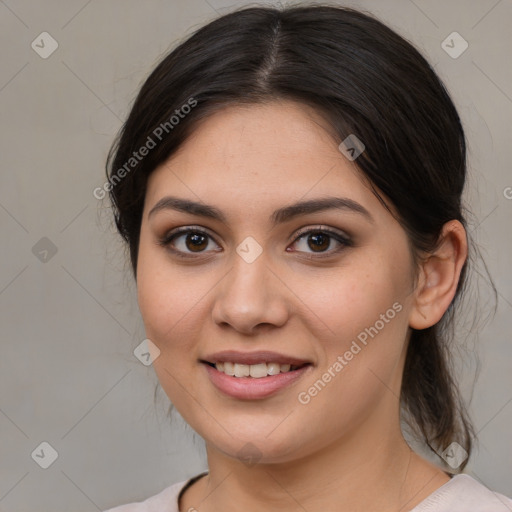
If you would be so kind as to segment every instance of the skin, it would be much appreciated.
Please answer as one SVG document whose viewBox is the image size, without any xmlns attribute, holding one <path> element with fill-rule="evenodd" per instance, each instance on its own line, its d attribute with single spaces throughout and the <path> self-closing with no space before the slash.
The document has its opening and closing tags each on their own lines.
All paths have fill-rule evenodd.
<svg viewBox="0 0 512 512">
<path fill-rule="evenodd" d="M 180 511 L 288 510 L 293 511 L 408 511 L 450 479 L 443 471 L 413 452 L 404 440 L 399 423 L 399 394 L 410 328 L 422 329 L 437 323 L 452 301 L 467 252 L 465 229 L 455 220 L 444 226 L 440 248 L 414 269 L 406 232 L 362 181 L 355 163 L 343 157 L 322 118 L 305 105 L 286 101 L 250 106 L 230 106 L 204 120 L 177 153 L 149 177 L 141 230 L 137 277 L 138 298 L 147 336 L 161 350 L 153 365 L 163 389 L 185 420 L 206 440 L 209 472 L 182 495 Z M 230 349 L 243 351 L 272 350 L 312 361 L 309 371 L 295 383 L 264 400 L 241 400 L 224 395 L 213 386 L 200 359 L 210 353 Z M 349 347 L 358 334 L 374 324 L 396 302 L 403 307 L 308 404 L 298 403 L 298 393 L 308 390 Z M 303 215 L 273 227 L 268 219 L 274 210 L 295 202 L 329 196 L 348 197 L 369 211 L 373 221 L 358 213 L 333 209 Z M 158 201 L 169 195 L 213 205 L 227 217 L 224 222 L 165 208 L 147 217 Z M 210 234 L 198 253 L 184 234 L 174 241 L 173 247 L 197 258 L 179 258 L 158 241 L 180 226 L 201 228 Z M 344 247 L 331 236 L 319 252 L 307 234 L 297 241 L 297 230 L 323 227 L 349 236 L 353 244 Z M 248 235 L 254 238 L 264 251 L 253 263 L 247 263 L 235 250 Z M 240 459 L 239 451 L 250 442 L 258 462 L 250 465 Z M 332 255 L 321 258 L 322 250 Z"/>
</svg>

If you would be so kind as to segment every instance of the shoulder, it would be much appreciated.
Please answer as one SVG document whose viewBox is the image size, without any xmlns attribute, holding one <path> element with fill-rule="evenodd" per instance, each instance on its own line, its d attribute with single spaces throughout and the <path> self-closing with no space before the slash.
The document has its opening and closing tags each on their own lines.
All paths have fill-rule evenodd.
<svg viewBox="0 0 512 512">
<path fill-rule="evenodd" d="M 501 494 L 492 491 L 470 476 L 466 474 L 459 474 L 454 476 L 451 480 L 439 488 L 409 512 L 467 512 L 469 509 L 472 512 L 508 512 L 512 511 L 512 499 Z"/>
<path fill-rule="evenodd" d="M 178 505 L 178 497 L 181 491 L 187 484 L 190 480 L 187 480 L 173 484 L 159 493 L 141 502 L 132 503 L 119 506 L 109 509 L 103 512 L 179 512 Z"/>
</svg>

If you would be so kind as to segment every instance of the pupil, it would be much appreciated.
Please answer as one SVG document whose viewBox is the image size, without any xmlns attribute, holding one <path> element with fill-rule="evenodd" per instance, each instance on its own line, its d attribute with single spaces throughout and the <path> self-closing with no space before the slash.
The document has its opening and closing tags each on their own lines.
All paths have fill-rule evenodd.
<svg viewBox="0 0 512 512">
<path fill-rule="evenodd" d="M 205 243 L 206 237 L 203 235 L 196 233 L 194 234 L 189 234 L 187 237 L 187 248 L 191 250 L 199 249 L 203 249 L 206 247 L 207 243 Z M 189 242 L 191 242 L 193 246 L 189 246 Z"/>
<path fill-rule="evenodd" d="M 315 241 L 313 246 L 309 246 L 314 250 L 319 249 L 325 249 L 329 246 L 329 242 L 328 237 L 321 233 L 317 233 L 309 236 L 309 241 L 313 240 Z M 320 241 L 320 243 L 317 242 Z M 321 251 L 316 251 L 319 252 Z"/>
</svg>

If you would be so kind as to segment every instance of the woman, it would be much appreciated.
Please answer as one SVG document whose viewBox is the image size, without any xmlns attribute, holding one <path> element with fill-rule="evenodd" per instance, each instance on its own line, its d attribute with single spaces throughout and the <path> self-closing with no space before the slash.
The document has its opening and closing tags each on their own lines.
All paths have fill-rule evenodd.
<svg viewBox="0 0 512 512">
<path fill-rule="evenodd" d="M 209 472 L 171 486 L 144 502 L 111 509 L 120 512 L 157 511 L 305 510 L 310 511 L 512 511 L 512 501 L 460 472 L 468 462 L 474 433 L 449 369 L 447 329 L 463 290 L 468 264 L 468 243 L 461 201 L 466 172 L 464 135 L 457 112 L 438 77 L 413 47 L 379 21 L 350 9 L 317 6 L 282 9 L 252 8 L 228 14 L 205 26 L 163 59 L 144 84 L 108 161 L 109 189 L 118 229 L 128 245 L 153 365 L 164 391 L 187 422 L 206 440 Z M 401 418 L 438 457 L 435 465 L 410 448 L 402 433 Z"/>
</svg>

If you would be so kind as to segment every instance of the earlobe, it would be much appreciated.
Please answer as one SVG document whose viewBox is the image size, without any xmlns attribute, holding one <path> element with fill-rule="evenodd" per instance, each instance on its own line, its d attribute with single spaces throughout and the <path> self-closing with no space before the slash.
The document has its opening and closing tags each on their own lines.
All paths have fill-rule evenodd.
<svg viewBox="0 0 512 512">
<path fill-rule="evenodd" d="M 437 249 L 426 258 L 421 265 L 420 272 L 413 306 L 411 310 L 409 322 L 410 327 L 418 330 L 425 329 L 435 324 L 440 320 L 454 298 L 462 269 L 467 257 L 467 243 L 466 232 L 462 224 L 455 219 L 446 223 L 443 227 Z"/>
</svg>

